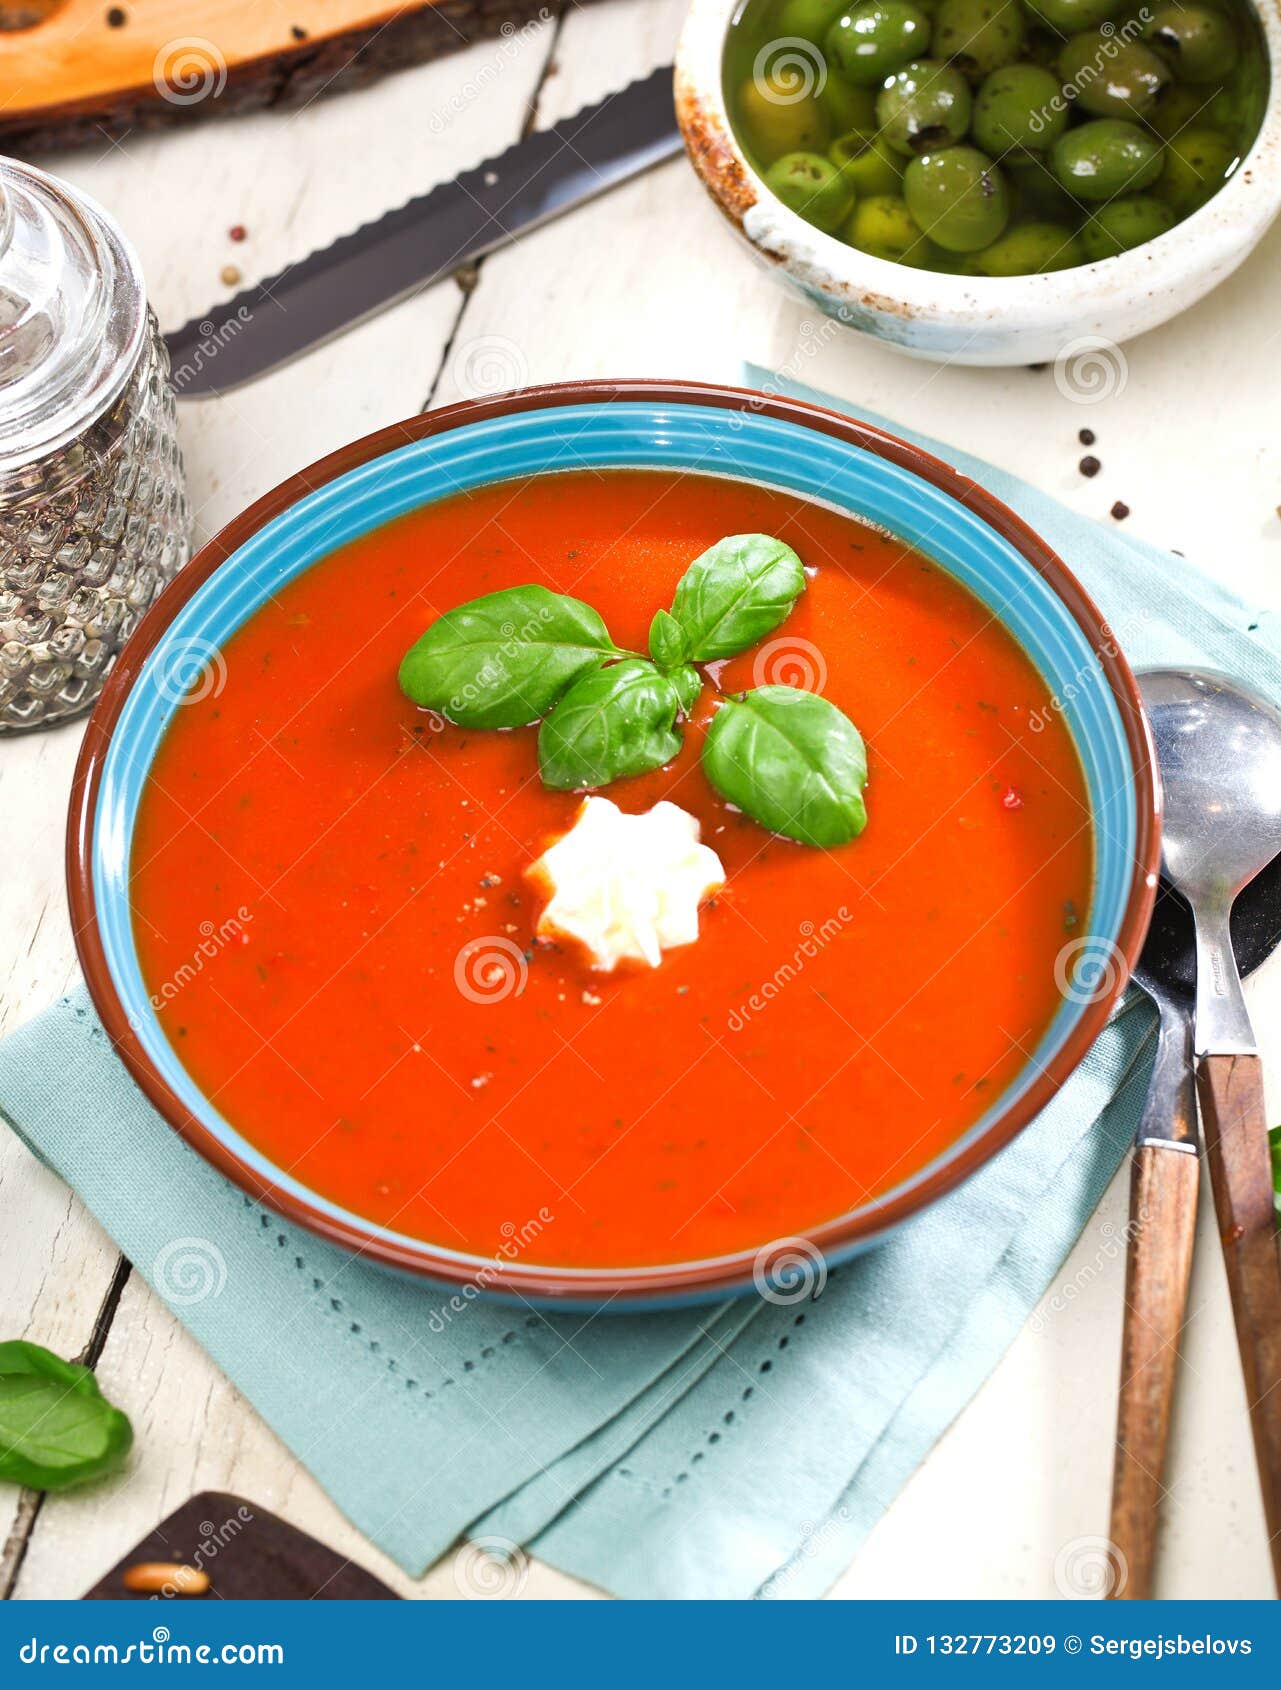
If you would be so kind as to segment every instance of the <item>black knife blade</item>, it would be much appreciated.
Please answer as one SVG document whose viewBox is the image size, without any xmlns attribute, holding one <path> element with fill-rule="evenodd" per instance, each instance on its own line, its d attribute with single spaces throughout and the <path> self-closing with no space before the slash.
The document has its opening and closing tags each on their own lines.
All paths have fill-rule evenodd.
<svg viewBox="0 0 1281 1690">
<path fill-rule="evenodd" d="M 545 130 L 534 131 L 500 155 L 385 214 L 167 335 L 174 389 L 180 399 L 207 397 L 233 388 L 293 358 L 453 270 L 676 153 L 682 145 L 673 107 L 672 70 L 668 65 Z"/>
</svg>

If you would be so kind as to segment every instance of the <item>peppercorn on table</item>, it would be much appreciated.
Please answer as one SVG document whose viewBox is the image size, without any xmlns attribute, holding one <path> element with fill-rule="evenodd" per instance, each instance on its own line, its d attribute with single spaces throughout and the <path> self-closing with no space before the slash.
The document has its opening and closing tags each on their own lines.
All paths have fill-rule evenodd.
<svg viewBox="0 0 1281 1690">
<path fill-rule="evenodd" d="M 978 370 L 920 364 L 834 328 L 781 295 L 736 244 L 679 158 L 550 225 L 250 387 L 181 409 L 180 426 L 199 541 L 287 474 L 353 438 L 421 409 L 504 388 L 580 375 L 671 375 L 735 381 L 747 359 L 995 459 L 1076 508 L 1187 554 L 1254 601 L 1281 608 L 1281 459 L 1272 376 L 1281 329 L 1280 228 L 1231 279 L 1192 312 L 1111 356 L 1077 387 L 1047 369 Z M 564 7 L 513 42 L 489 43 L 291 114 L 260 113 L 107 143 L 40 161 L 102 201 L 136 242 L 160 319 L 172 327 L 410 196 L 512 143 L 530 120 L 543 127 L 673 56 L 682 0 L 605 0 L 594 8 Z M 201 1352 L 63 1185 L 0 1128 L 0 1338 L 26 1337 L 69 1357 L 88 1353 L 107 1394 L 132 1417 L 138 1444 L 126 1475 L 82 1491 L 44 1497 L 0 1486 L 0 1591 L 18 1597 L 77 1597 L 169 1511 L 200 1489 L 239 1492 L 350 1555 L 407 1597 L 457 1594 L 448 1561 L 415 1583 L 360 1537 Z M 1052 1596 L 1064 1592 L 1064 1561 L 1107 1529 L 1122 1304 L 1128 1168 L 1117 1178 L 1033 1322 L 909 1484 L 835 1588 L 836 1596 Z M 1270 1596 L 1269 1561 L 1223 1270 L 1207 1213 L 1194 1271 L 1158 1593 L 1167 1596 Z M 78 977 L 62 882 L 62 830 L 80 726 L 0 741 L 0 801 L 8 832 L 0 890 L 0 1031 L 19 1026 Z M 1270 963 L 1249 986 L 1273 1086 L 1281 1087 L 1281 962 Z M 523 1596 L 585 1596 L 593 1591 L 535 1563 Z"/>
</svg>

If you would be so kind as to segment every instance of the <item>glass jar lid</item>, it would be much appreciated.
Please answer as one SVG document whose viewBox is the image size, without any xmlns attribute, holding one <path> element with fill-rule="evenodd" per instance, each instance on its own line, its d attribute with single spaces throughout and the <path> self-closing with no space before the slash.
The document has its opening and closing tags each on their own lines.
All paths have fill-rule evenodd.
<svg viewBox="0 0 1281 1690">
<path fill-rule="evenodd" d="M 113 222 L 95 202 L 59 180 L 14 159 L 0 157 L 0 497 L 32 486 L 32 466 L 86 435 L 87 455 L 50 477 L 60 482 L 83 472 L 112 445 L 114 430 L 108 413 L 137 366 L 146 328 L 145 291 L 136 254 Z"/>
</svg>

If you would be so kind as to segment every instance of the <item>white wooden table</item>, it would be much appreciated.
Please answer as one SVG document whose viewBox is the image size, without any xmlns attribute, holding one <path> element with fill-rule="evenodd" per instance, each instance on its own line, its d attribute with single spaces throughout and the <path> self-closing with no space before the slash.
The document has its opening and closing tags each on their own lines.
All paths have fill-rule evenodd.
<svg viewBox="0 0 1281 1690">
<path fill-rule="evenodd" d="M 490 388 L 597 374 L 736 379 L 746 357 L 999 460 L 1080 510 L 1103 516 L 1118 497 L 1130 505 L 1132 531 L 1182 551 L 1259 601 L 1281 607 L 1281 438 L 1275 414 L 1281 311 L 1281 228 L 1207 304 L 1127 348 L 1128 380 L 1107 399 L 1085 407 L 1062 397 L 1049 371 L 976 371 L 917 364 L 847 333 L 815 344 L 807 317 L 736 246 L 682 160 L 676 160 L 484 261 L 471 287 L 447 280 L 283 371 L 227 398 L 183 407 L 183 445 L 201 537 L 279 480 L 333 447 L 413 412 Z M 513 142 L 528 122 L 544 126 L 672 57 L 683 0 L 602 0 L 498 41 L 290 114 L 252 115 L 104 145 L 45 162 L 102 200 L 136 241 L 162 323 L 172 327 L 233 291 L 219 281 L 225 264 L 261 276 Z M 138 1454 L 126 1478 L 44 1502 L 0 1486 L 0 1594 L 74 1597 L 169 1510 L 203 1487 L 241 1492 L 353 1556 L 409 1596 L 455 1596 L 448 1562 L 415 1584 L 360 1537 L 119 1256 L 78 1200 L 0 1128 L 0 1337 L 27 1336 L 71 1357 L 92 1347 L 105 1389 L 134 1419 Z M 896 1502 L 837 1587 L 840 1596 L 1055 1596 L 1081 1540 L 1106 1534 L 1122 1289 L 1125 1176 L 1109 1192 L 1036 1319 Z M 1243 1396 L 1217 1242 L 1203 1214 L 1174 1443 L 1160 1594 L 1262 1597 L 1272 1593 Z M 0 1032 L 33 1015 L 77 978 L 61 876 L 61 829 L 80 729 L 0 742 L 3 871 L 0 880 Z M 1281 962 L 1265 967 L 1249 992 L 1281 1107 Z M 549 1568 L 534 1566 L 524 1596 L 592 1594 Z M 1104 470 L 1090 481 L 1076 471 L 1079 427 L 1095 429 Z"/>
</svg>

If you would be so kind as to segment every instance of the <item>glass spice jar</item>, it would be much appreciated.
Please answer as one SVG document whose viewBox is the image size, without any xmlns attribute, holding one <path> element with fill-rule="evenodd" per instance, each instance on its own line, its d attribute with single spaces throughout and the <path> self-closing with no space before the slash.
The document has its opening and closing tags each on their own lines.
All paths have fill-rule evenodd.
<svg viewBox="0 0 1281 1690">
<path fill-rule="evenodd" d="M 0 733 L 50 725 L 91 705 L 124 642 L 148 606 L 188 559 L 190 526 L 166 350 L 147 302 L 136 255 L 103 210 L 69 185 L 17 161 L 0 156 Z"/>
</svg>

